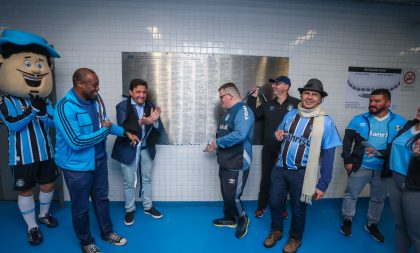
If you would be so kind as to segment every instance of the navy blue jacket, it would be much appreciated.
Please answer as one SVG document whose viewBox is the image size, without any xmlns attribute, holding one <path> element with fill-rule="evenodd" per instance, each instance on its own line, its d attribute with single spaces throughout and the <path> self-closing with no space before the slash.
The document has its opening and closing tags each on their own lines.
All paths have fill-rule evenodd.
<svg viewBox="0 0 420 253">
<path fill-rule="evenodd" d="M 242 102 L 239 102 L 227 110 L 220 120 L 218 129 L 216 135 L 216 142 L 218 147 L 217 152 L 217 160 L 220 167 L 224 169 L 245 170 L 250 170 L 252 159 L 252 138 L 254 126 L 254 116 L 250 108 Z"/>
<path fill-rule="evenodd" d="M 116 106 L 117 116 L 117 121 L 118 125 L 123 127 L 128 132 L 136 134 L 140 140 L 143 138 L 141 128 L 138 123 L 139 117 L 137 111 L 131 103 L 131 97 L 126 100 L 121 102 Z M 124 164 L 131 164 L 135 158 L 136 152 L 136 147 L 131 146 L 131 141 L 127 138 L 116 137 L 117 138 L 114 144 L 111 157 L 117 161 Z M 154 129 L 153 125 L 145 125 L 145 133 L 149 132 L 150 128 L 153 128 L 150 133 L 147 137 L 146 141 L 147 145 L 147 149 L 149 153 L 152 160 L 155 158 L 156 150 L 155 145 L 159 139 L 159 135 L 163 128 L 162 123 L 159 118 L 159 127 Z M 150 116 L 151 108 L 155 109 L 155 105 L 147 101 L 145 103 L 144 113 L 146 116 Z"/>
</svg>

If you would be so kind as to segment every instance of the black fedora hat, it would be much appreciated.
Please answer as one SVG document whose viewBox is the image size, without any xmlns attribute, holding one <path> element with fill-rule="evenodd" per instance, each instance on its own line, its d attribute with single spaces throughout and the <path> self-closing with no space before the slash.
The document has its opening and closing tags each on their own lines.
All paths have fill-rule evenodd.
<svg viewBox="0 0 420 253">
<path fill-rule="evenodd" d="M 324 91 L 322 82 L 320 80 L 313 78 L 315 79 L 310 79 L 307 83 L 303 88 L 298 88 L 298 91 L 301 93 L 306 90 L 315 91 L 320 93 L 322 98 L 328 96 L 328 93 Z"/>
</svg>

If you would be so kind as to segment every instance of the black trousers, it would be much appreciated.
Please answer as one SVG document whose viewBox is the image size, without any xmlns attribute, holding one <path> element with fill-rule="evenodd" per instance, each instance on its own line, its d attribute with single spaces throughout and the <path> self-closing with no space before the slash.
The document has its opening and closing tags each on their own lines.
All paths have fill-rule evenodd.
<svg viewBox="0 0 420 253">
<path fill-rule="evenodd" d="M 270 196 L 271 174 L 272 169 L 275 167 L 275 161 L 277 160 L 279 151 L 278 149 L 272 148 L 265 146 L 263 146 L 262 151 L 262 169 L 260 185 L 260 189 L 258 199 L 258 209 L 263 209 L 268 205 L 268 201 Z"/>
<path fill-rule="evenodd" d="M 223 207 L 224 217 L 232 220 L 238 218 L 245 213 L 242 203 L 240 199 L 248 177 L 249 170 L 231 170 L 219 168 L 219 176 L 221 188 L 222 197 L 224 202 L 224 209 Z"/>
</svg>

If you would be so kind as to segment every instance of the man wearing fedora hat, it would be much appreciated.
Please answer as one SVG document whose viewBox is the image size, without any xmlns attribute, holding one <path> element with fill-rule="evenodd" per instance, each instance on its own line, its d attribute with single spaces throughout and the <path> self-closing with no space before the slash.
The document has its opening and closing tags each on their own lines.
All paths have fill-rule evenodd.
<svg viewBox="0 0 420 253">
<path fill-rule="evenodd" d="M 319 79 L 310 79 L 304 87 L 298 89 L 301 95 L 301 101 L 298 105 L 298 109 L 294 109 L 287 113 L 274 134 L 275 138 L 282 143 L 276 165 L 273 169 L 270 195 L 271 229 L 269 236 L 264 242 L 264 246 L 274 246 L 276 242 L 282 238 L 283 232 L 283 218 L 280 213 L 284 208 L 284 203 L 289 193 L 292 213 L 291 227 L 288 240 L 283 249 L 284 253 L 292 253 L 297 251 L 301 244 L 306 220 L 306 205 L 313 203 L 310 201 L 322 198 L 331 180 L 335 149 L 342 144 L 334 123 L 331 117 L 327 115 L 319 105 L 328 94 L 324 91 L 322 83 Z M 319 171 L 321 176 L 317 181 Z"/>
<path fill-rule="evenodd" d="M 296 109 L 300 101 L 300 100 L 288 94 L 291 84 L 290 79 L 286 76 L 280 76 L 274 79 L 269 79 L 269 81 L 272 85 L 274 99 L 268 101 L 262 102 L 260 106 L 256 106 L 260 91 L 258 87 L 254 87 L 251 92 L 252 92 L 247 101 L 247 105 L 253 110 L 255 119 L 264 119 L 264 135 L 262 152 L 261 156 L 262 168 L 261 174 L 260 189 L 258 197 L 258 205 L 254 215 L 259 218 L 263 216 L 264 212 L 269 200 L 271 172 L 280 149 L 280 143 L 273 138 L 273 134 L 286 114 L 293 109 Z M 283 216 L 287 218 L 287 212 L 283 210 Z"/>
<path fill-rule="evenodd" d="M 18 203 L 19 209 L 28 227 L 28 242 L 32 245 L 38 245 L 44 240 L 37 223 L 35 214 L 34 189 L 37 182 L 40 186 L 39 202 L 40 206 L 38 222 L 52 228 L 58 225 L 57 219 L 52 216 L 49 211 L 54 191 L 54 182 L 58 174 L 54 160 L 53 149 L 49 132 L 50 127 L 54 127 L 54 121 L 52 120 L 53 108 L 47 96 L 51 93 L 53 83 L 50 57 L 60 57 L 57 51 L 52 48 L 45 39 L 37 35 L 17 30 L 4 30 L 0 39 L 0 90 L 6 94 L 0 98 L 0 118 L 8 128 L 9 140 L 9 166 L 12 172 L 14 186 L 14 190 L 18 192 Z"/>
</svg>

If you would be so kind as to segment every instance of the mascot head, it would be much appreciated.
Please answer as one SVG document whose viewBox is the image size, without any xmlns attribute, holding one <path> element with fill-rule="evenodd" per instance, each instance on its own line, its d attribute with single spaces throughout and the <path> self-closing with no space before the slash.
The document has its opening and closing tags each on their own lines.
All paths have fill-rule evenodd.
<svg viewBox="0 0 420 253">
<path fill-rule="evenodd" d="M 51 64 L 50 57 L 59 58 L 58 52 L 48 44 L 47 40 L 37 35 L 17 30 L 4 30 L 0 39 L 0 90 L 7 94 L 17 97 L 25 98 L 29 98 L 29 93 L 42 97 L 46 97 L 51 93 L 53 84 L 51 69 Z"/>
</svg>

